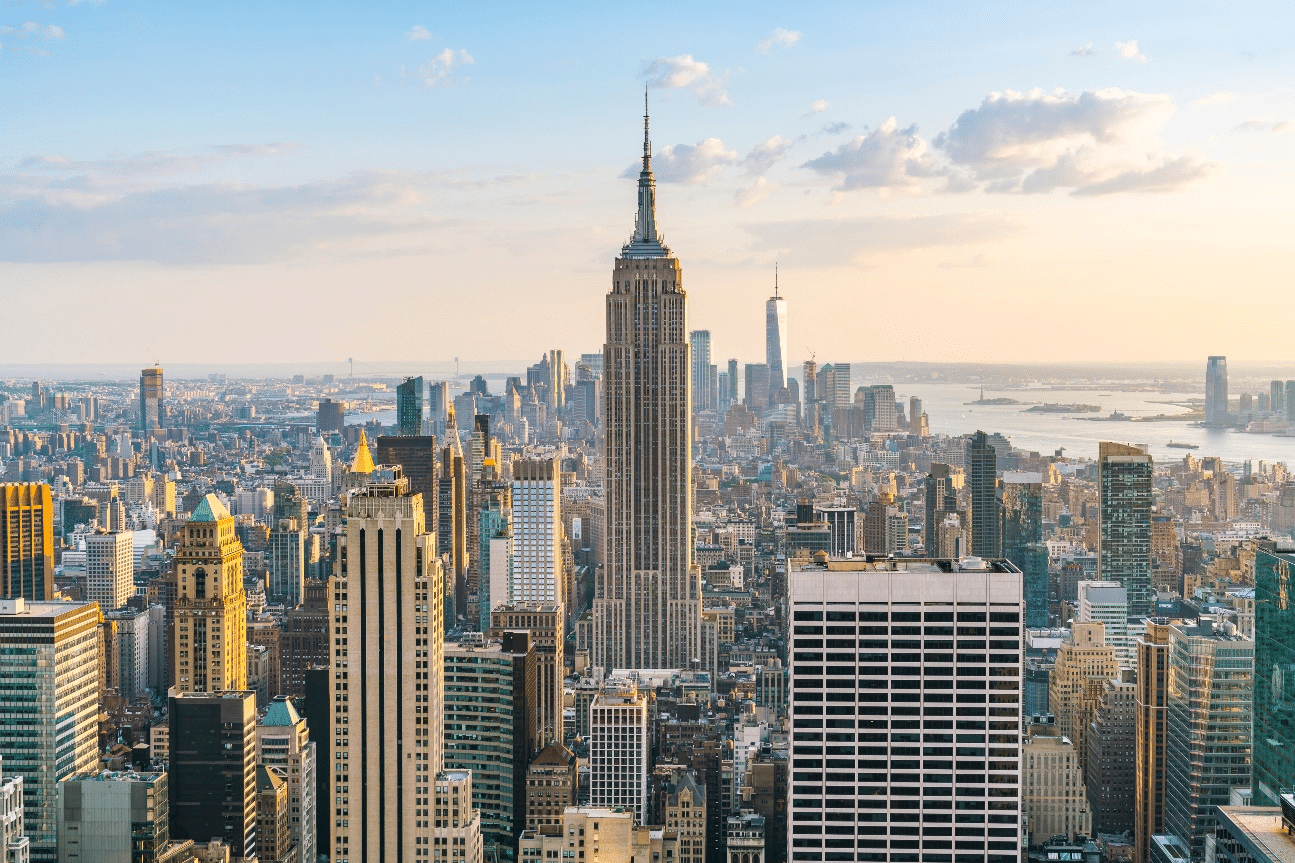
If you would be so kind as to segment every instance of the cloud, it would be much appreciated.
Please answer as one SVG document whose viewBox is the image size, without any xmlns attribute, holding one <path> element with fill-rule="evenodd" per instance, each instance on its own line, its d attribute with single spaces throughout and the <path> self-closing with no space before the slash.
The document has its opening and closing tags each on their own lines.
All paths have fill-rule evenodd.
<svg viewBox="0 0 1295 863">
<path fill-rule="evenodd" d="M 420 25 L 415 25 L 406 33 L 405 38 L 409 41 L 423 41 L 430 40 L 432 34 L 424 27 Z"/>
<path fill-rule="evenodd" d="M 838 121 L 827 125 L 823 127 L 822 132 L 829 135 L 836 135 L 848 131 L 852 128 L 848 122 Z"/>
<path fill-rule="evenodd" d="M 792 146 L 794 141 L 776 135 L 763 142 L 757 144 L 741 162 L 749 175 L 754 176 L 763 175 L 775 164 L 783 158 L 787 150 Z"/>
<path fill-rule="evenodd" d="M 735 203 L 741 207 L 750 207 L 769 196 L 775 187 L 769 183 L 765 177 L 761 176 L 756 178 L 751 187 L 739 188 L 735 193 Z"/>
<path fill-rule="evenodd" d="M 61 41 L 66 37 L 66 33 L 61 27 L 51 24 L 43 25 L 33 21 L 29 21 L 17 26 L 0 25 L 0 36 L 15 35 L 19 38 L 35 38 L 50 42 Z"/>
<path fill-rule="evenodd" d="M 119 193 L 77 194 L 76 188 L 51 186 L 10 190 L 8 182 L 0 181 L 0 251 L 0 260 L 30 262 L 145 260 L 168 264 L 231 264 L 264 262 L 307 249 L 319 249 L 333 242 L 389 233 L 425 223 L 426 218 L 408 206 L 418 201 L 418 191 L 406 176 L 371 172 L 335 180 L 288 187 L 255 187 L 238 184 L 206 184 L 135 188 Z"/>
<path fill-rule="evenodd" d="M 773 47 L 792 47 L 798 42 L 802 34 L 798 31 L 794 31 L 781 28 L 776 28 L 768 37 L 757 44 L 756 49 L 757 53 L 768 54 Z"/>
<path fill-rule="evenodd" d="M 889 252 L 965 245 L 993 241 L 1020 233 L 1023 227 L 1018 221 L 997 216 L 962 214 L 946 214 L 912 218 L 894 218 L 878 216 L 840 219 L 810 219 L 742 224 L 742 228 L 754 238 L 754 245 L 762 252 L 790 253 L 798 260 L 813 260 L 825 266 L 853 263 L 874 254 Z"/>
<path fill-rule="evenodd" d="M 1074 49 L 1069 53 L 1073 56 L 1082 57 L 1086 57 L 1094 55 L 1096 53 L 1092 42 L 1090 42 Z"/>
<path fill-rule="evenodd" d="M 718 106 L 732 104 L 721 80 L 712 73 L 709 65 L 688 55 L 680 55 L 675 57 L 665 57 L 654 60 L 646 68 L 644 73 L 649 86 L 668 89 L 690 89 L 701 103 L 710 106 Z"/>
<path fill-rule="evenodd" d="M 925 141 L 917 135 L 916 126 L 900 129 L 895 118 L 891 117 L 881 126 L 801 165 L 824 175 L 841 177 L 840 191 L 867 188 L 884 188 L 917 191 L 923 179 L 941 175 L 942 171 L 933 157 Z"/>
<path fill-rule="evenodd" d="M 1196 99 L 1190 103 L 1192 107 L 1211 107 L 1217 105 L 1228 104 L 1236 99 L 1236 95 L 1230 92 L 1220 91 L 1208 96 Z"/>
<path fill-rule="evenodd" d="M 18 167 L 25 171 L 61 175 L 93 175 L 100 184 L 127 178 L 141 178 L 155 176 L 166 176 L 192 172 L 219 165 L 235 159 L 288 155 L 302 149 L 296 142 L 278 142 L 266 144 L 243 144 L 213 145 L 188 153 L 156 151 L 84 161 L 74 160 L 60 154 L 42 154 L 28 157 L 20 162 Z"/>
<path fill-rule="evenodd" d="M 454 79 L 450 74 L 457 68 L 475 63 L 474 59 L 466 50 L 446 48 L 418 69 L 418 78 L 428 87 L 465 82 L 467 78 Z"/>
<path fill-rule="evenodd" d="M 805 116 L 812 116 L 827 110 L 829 106 L 827 100 L 820 99 L 815 101 L 810 104 L 808 114 Z"/>
<path fill-rule="evenodd" d="M 1276 133 L 1288 131 L 1292 126 L 1291 121 L 1283 121 L 1252 119 L 1243 122 L 1235 127 L 1232 131 L 1241 132 Z"/>
<path fill-rule="evenodd" d="M 977 107 L 963 112 L 949 130 L 936 137 L 934 144 L 947 156 L 955 170 L 987 191 L 1041 193 L 1065 188 L 1076 194 L 1098 194 L 1117 191 L 1163 191 L 1206 175 L 1214 167 L 1191 154 L 1168 154 L 1159 133 L 1175 106 L 1168 96 L 1125 91 L 1114 88 L 1071 95 L 1062 90 L 992 93 Z"/>
<path fill-rule="evenodd" d="M 1137 40 L 1131 40 L 1124 42 L 1117 42 L 1114 46 L 1122 59 L 1134 60 L 1139 63 L 1147 63 L 1147 57 L 1140 52 Z"/>
<path fill-rule="evenodd" d="M 700 184 L 717 177 L 728 167 L 738 162 L 737 151 L 726 149 L 720 138 L 706 138 L 694 145 L 681 144 L 665 146 L 653 155 L 652 166 L 656 180 L 663 183 Z M 642 167 L 636 162 L 622 173 L 623 178 L 637 178 Z"/>
</svg>

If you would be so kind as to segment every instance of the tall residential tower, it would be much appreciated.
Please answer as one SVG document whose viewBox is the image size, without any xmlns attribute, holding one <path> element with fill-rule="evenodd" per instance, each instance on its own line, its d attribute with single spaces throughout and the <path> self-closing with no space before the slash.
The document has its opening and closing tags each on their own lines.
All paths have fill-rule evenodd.
<svg viewBox="0 0 1295 863">
<path fill-rule="evenodd" d="M 638 210 L 634 234 L 616 259 L 611 290 L 607 297 L 607 338 L 604 350 L 604 413 L 606 534 L 605 567 L 599 572 L 594 601 L 594 664 L 606 668 L 687 668 L 700 651 L 700 570 L 691 564 L 690 542 L 692 499 L 690 420 L 690 371 L 686 305 L 679 261 L 663 243 L 655 222 L 655 192 L 646 112 L 643 163 L 638 185 Z"/>
</svg>

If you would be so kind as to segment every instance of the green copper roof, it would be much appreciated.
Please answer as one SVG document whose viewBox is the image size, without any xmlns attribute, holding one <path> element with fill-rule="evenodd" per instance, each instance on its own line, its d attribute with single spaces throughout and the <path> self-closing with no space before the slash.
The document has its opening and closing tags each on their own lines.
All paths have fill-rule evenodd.
<svg viewBox="0 0 1295 863">
<path fill-rule="evenodd" d="M 283 698 L 271 702 L 264 717 L 259 724 L 263 726 L 294 726 L 299 722 L 300 718 L 289 699 Z"/>
<path fill-rule="evenodd" d="M 189 520 L 193 522 L 215 522 L 221 519 L 230 517 L 230 513 L 214 494 L 207 494 L 192 513 Z"/>
</svg>

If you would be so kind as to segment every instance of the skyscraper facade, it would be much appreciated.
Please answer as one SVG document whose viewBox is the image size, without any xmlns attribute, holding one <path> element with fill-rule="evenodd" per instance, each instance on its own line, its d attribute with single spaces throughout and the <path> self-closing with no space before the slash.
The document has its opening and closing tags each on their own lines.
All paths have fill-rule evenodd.
<svg viewBox="0 0 1295 863">
<path fill-rule="evenodd" d="M 5 773 L 22 776 L 25 826 L 31 845 L 31 860 L 52 863 L 57 859 L 57 784 L 68 776 L 95 771 L 98 763 L 99 663 L 99 611 L 95 603 L 31 602 L 18 598 L 0 600 L 0 680 L 4 680 L 5 694 L 0 704 L 0 752 Z"/>
<path fill-rule="evenodd" d="M 608 678 L 590 706 L 590 739 L 589 743 L 591 799 L 594 806 L 619 807 L 635 814 L 641 824 L 648 823 L 649 809 L 650 741 L 648 693 L 639 689 L 634 680 L 620 678 Z"/>
<path fill-rule="evenodd" d="M 1098 551 L 1099 573 L 1102 580 L 1119 582 L 1128 590 L 1129 616 L 1146 617 L 1154 612 L 1155 594 L 1151 584 L 1151 521 L 1153 466 L 1152 458 L 1137 447 L 1103 441 L 1099 446 L 1099 542 Z"/>
<path fill-rule="evenodd" d="M 1228 388 L 1226 356 L 1210 356 L 1207 361 L 1205 388 L 1206 392 L 1205 421 L 1207 425 L 1220 427 L 1228 425 L 1229 420 L 1228 401 Z"/>
<path fill-rule="evenodd" d="M 353 494 L 347 510 L 346 533 L 339 543 L 334 605 L 349 611 L 334 614 L 334 626 L 349 631 L 333 641 L 332 674 L 339 687 L 333 693 L 332 795 L 344 801 L 334 809 L 332 859 L 338 863 L 373 863 L 431 857 L 433 784 L 443 764 L 443 582 L 434 536 L 426 532 L 421 498 L 409 494 L 409 485 L 398 467 L 381 467 Z"/>
<path fill-rule="evenodd" d="M 562 603 L 566 595 L 563 569 L 561 499 L 561 469 L 557 459 L 534 460 L 520 459 L 513 462 L 511 488 L 512 507 L 511 514 L 512 563 L 506 601 L 510 603 Z M 493 611 L 493 605 L 486 613 Z"/>
<path fill-rule="evenodd" d="M 417 436 L 422 434 L 423 416 L 423 398 L 424 382 L 422 376 L 407 377 L 404 382 L 397 386 L 397 426 L 399 436 Z"/>
<path fill-rule="evenodd" d="M 23 597 L 29 600 L 39 601 L 53 599 L 54 557 L 53 529 L 54 515 L 51 491 L 49 485 L 32 483 L 0 483 L 0 592 L 6 597 Z"/>
<path fill-rule="evenodd" d="M 1023 573 L 1027 628 L 1046 628 L 1049 623 L 1048 550 L 1043 541 L 1043 490 L 1041 473 L 1029 472 L 1009 472 L 1004 474 L 1001 487 L 1002 549 L 1004 557 L 1013 562 Z"/>
<path fill-rule="evenodd" d="M 1181 839 L 1192 849 L 1192 859 L 1203 859 L 1207 836 L 1213 833 L 1217 820 L 1217 807 L 1227 805 L 1233 789 L 1251 787 L 1251 749 L 1254 689 L 1254 642 L 1226 630 L 1204 617 L 1196 625 L 1178 624 L 1170 626 L 1167 718 L 1165 830 Z"/>
<path fill-rule="evenodd" d="M 242 858 L 254 856 L 257 850 L 256 745 L 256 692 L 227 690 L 220 692 L 178 692 L 170 698 L 168 717 L 170 732 L 170 812 L 173 837 L 205 843 L 215 837 L 230 845 L 231 854 Z"/>
<path fill-rule="evenodd" d="M 693 396 L 693 408 L 697 411 L 715 410 L 716 406 L 715 394 L 710 385 L 712 375 L 711 356 L 711 330 L 693 330 L 689 335 L 691 350 L 691 380 Z"/>
<path fill-rule="evenodd" d="M 180 547 L 175 558 L 178 586 L 174 609 L 174 642 L 171 647 L 175 671 L 172 679 L 177 692 L 215 692 L 247 689 L 246 630 L 246 595 L 243 584 L 243 548 L 235 533 L 235 520 L 215 495 L 209 493 L 198 505 L 183 528 Z"/>
<path fill-rule="evenodd" d="M 611 292 L 607 296 L 607 339 L 604 351 L 604 442 L 606 526 L 604 564 L 597 577 L 594 604 L 594 664 L 604 668 L 688 668 L 690 659 L 700 656 L 701 571 L 691 563 L 691 525 L 692 505 L 689 353 L 686 306 L 680 263 L 663 243 L 656 226 L 655 192 L 646 114 L 643 164 L 638 183 L 638 210 L 634 233 L 615 262 Z"/>
<path fill-rule="evenodd" d="M 766 301 L 766 363 L 769 369 L 769 390 L 774 394 L 786 386 L 787 362 L 787 300 L 779 296 L 777 282 L 775 278 L 775 294 Z"/>
<path fill-rule="evenodd" d="M 134 593 L 133 568 L 134 559 L 132 533 L 125 531 L 110 533 L 96 533 L 86 538 L 86 598 L 99 603 L 102 611 L 109 612 L 124 605 Z"/>
<path fill-rule="evenodd" d="M 1147 620 L 1146 632 L 1137 642 L 1137 688 L 1135 700 L 1135 753 L 1134 852 L 1136 860 L 1150 860 L 1151 836 L 1164 833 L 1165 760 L 1166 747 L 1168 675 L 1169 621 L 1163 618 Z"/>
<path fill-rule="evenodd" d="M 967 481 L 971 494 L 971 554 L 985 558 L 998 558 L 1002 551 L 1001 528 L 997 490 L 997 453 L 984 431 L 977 431 L 971 438 L 966 450 L 966 463 Z"/>
<path fill-rule="evenodd" d="M 796 740 L 791 758 L 791 831 L 787 859 L 794 861 L 873 860 L 969 860 L 1014 863 L 1021 858 L 1021 632 L 1023 608 L 1020 575 L 1008 561 L 971 561 L 855 559 L 800 565 L 790 576 L 793 650 L 791 689 Z M 847 641 L 858 649 L 833 652 Z"/>
<path fill-rule="evenodd" d="M 165 418 L 163 372 L 162 367 L 151 367 L 141 370 L 140 381 L 138 430 L 145 439 L 150 431 L 163 427 Z"/>
<path fill-rule="evenodd" d="M 1277 550 L 1277 544 L 1265 541 L 1257 551 L 1255 559 L 1255 625 L 1254 634 L 1255 668 L 1254 740 L 1253 762 L 1254 766 L 1253 800 L 1256 805 L 1280 806 L 1280 795 L 1295 788 L 1295 606 L 1292 602 L 1292 572 L 1295 568 L 1295 552 Z"/>
</svg>

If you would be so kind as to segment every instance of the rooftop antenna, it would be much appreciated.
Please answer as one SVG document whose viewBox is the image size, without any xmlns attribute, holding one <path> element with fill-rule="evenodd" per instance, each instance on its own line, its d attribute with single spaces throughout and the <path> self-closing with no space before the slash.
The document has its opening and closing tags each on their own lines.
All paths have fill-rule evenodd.
<svg viewBox="0 0 1295 863">
<path fill-rule="evenodd" d="M 650 170 L 651 147 L 649 133 L 649 118 L 648 87 L 645 83 L 645 90 L 644 97 L 645 103 L 644 126 L 644 146 L 643 165 L 645 171 Z"/>
<path fill-rule="evenodd" d="M 779 262 L 775 261 L 775 299 L 779 299 L 778 276 L 778 263 Z"/>
</svg>

